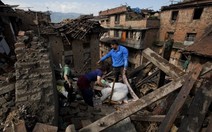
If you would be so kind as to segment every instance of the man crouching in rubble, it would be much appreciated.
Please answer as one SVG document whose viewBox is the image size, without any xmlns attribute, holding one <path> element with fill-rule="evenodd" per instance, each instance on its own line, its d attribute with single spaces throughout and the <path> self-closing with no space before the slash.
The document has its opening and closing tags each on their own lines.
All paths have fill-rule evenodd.
<svg viewBox="0 0 212 132">
<path fill-rule="evenodd" d="M 91 106 L 93 106 L 93 98 L 94 94 L 93 89 L 91 86 L 91 82 L 95 82 L 95 84 L 98 84 L 100 86 L 104 86 L 104 85 L 101 81 L 103 74 L 107 73 L 107 72 L 109 68 L 107 65 L 102 65 L 101 67 L 86 74 L 82 76 L 78 79 L 77 83 L 79 90 L 80 91 L 85 102 L 86 103 Z"/>
<path fill-rule="evenodd" d="M 115 82 L 118 82 L 119 76 L 121 73 L 121 71 L 123 71 L 122 74 L 125 74 L 128 66 L 128 52 L 127 48 L 126 48 L 123 46 L 119 45 L 117 41 L 115 40 L 113 40 L 111 44 L 111 48 L 112 48 L 110 52 L 109 52 L 104 56 L 96 63 L 100 64 L 98 63 L 102 62 L 108 58 L 111 57 L 112 59 L 113 73 L 114 71 Z"/>
</svg>

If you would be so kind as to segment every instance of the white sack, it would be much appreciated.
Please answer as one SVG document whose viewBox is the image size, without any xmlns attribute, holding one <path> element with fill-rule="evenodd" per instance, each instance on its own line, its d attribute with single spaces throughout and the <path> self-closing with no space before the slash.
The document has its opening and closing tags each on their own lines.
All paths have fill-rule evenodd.
<svg viewBox="0 0 212 132">
<path fill-rule="evenodd" d="M 114 90 L 113 95 L 111 100 L 116 101 L 122 101 L 126 99 L 127 98 L 128 90 L 127 85 L 122 83 L 115 83 L 114 88 Z M 105 88 L 101 90 L 102 95 L 101 100 L 102 101 L 103 101 L 109 97 L 110 97 L 112 89 L 112 87 L 113 83 L 109 83 L 110 87 Z"/>
</svg>

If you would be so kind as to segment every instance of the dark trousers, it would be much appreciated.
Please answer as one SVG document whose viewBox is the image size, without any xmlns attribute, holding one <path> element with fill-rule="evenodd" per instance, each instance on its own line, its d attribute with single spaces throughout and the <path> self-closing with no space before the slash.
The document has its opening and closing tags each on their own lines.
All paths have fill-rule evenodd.
<svg viewBox="0 0 212 132">
<path fill-rule="evenodd" d="M 123 70 L 123 66 L 119 66 L 121 67 L 113 67 L 113 71 L 115 80 L 115 82 L 118 82 L 119 78 L 119 77 L 121 74 Z"/>
<path fill-rule="evenodd" d="M 82 76 L 78 79 L 77 84 L 79 89 L 86 104 L 91 105 L 89 106 L 93 106 L 93 94 L 94 96 L 93 90 L 90 85 L 90 83 L 85 76 Z"/>
<path fill-rule="evenodd" d="M 69 85 L 67 82 L 64 82 L 64 87 L 65 89 L 68 93 L 68 100 L 69 102 L 73 102 L 75 99 L 76 95 L 74 94 L 73 93 L 73 87 L 71 86 L 70 88 Z"/>
</svg>

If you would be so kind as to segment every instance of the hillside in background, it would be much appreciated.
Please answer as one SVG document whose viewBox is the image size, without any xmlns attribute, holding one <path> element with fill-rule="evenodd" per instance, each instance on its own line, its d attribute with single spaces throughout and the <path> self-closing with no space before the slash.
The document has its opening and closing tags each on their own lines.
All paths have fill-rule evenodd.
<svg viewBox="0 0 212 132">
<path fill-rule="evenodd" d="M 64 19 L 71 18 L 69 19 L 74 19 L 80 16 L 82 14 L 78 13 L 70 13 L 72 12 L 68 13 L 55 12 L 51 12 L 51 22 L 56 23 L 60 22 Z"/>
</svg>

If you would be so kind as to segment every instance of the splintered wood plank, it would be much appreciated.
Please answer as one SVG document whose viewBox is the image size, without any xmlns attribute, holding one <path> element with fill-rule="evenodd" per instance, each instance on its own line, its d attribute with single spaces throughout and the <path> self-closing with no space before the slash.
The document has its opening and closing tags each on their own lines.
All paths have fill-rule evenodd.
<svg viewBox="0 0 212 132">
<path fill-rule="evenodd" d="M 57 132 L 58 128 L 58 127 L 45 124 L 40 123 L 36 123 L 35 128 L 34 126 L 33 132 Z"/>
<path fill-rule="evenodd" d="M 169 61 L 171 54 L 172 49 L 174 41 L 170 39 L 166 41 L 163 47 L 163 51 L 162 56 L 165 60 Z M 160 71 L 160 73 L 158 83 L 158 87 L 159 87 L 163 86 L 165 82 L 165 78 L 166 74 L 162 71 Z"/>
<path fill-rule="evenodd" d="M 186 75 L 182 75 L 184 76 L 180 77 L 173 81 L 152 92 L 145 96 L 134 102 L 130 102 L 126 107 L 118 111 L 116 111 L 100 119 L 85 127 L 79 130 L 81 132 L 98 132 L 103 130 L 126 118 L 127 117 L 142 109 L 158 100 L 164 97 L 170 93 L 176 90 L 182 86 L 187 76 Z"/>
<path fill-rule="evenodd" d="M 170 62 L 166 60 L 156 53 L 149 48 L 145 49 L 142 53 L 144 57 L 150 61 L 161 70 L 169 76 L 173 78 L 174 79 L 175 79 L 183 75 L 184 73 L 185 75 L 185 72 L 179 68 L 174 65 L 170 63 L 168 63 Z"/>
<path fill-rule="evenodd" d="M 134 69 L 130 72 L 129 71 L 128 78 L 131 78 L 137 75 L 140 71 L 144 69 L 151 64 L 151 62 L 147 62 L 146 64 L 138 66 L 138 67 Z"/>
<path fill-rule="evenodd" d="M 136 95 L 131 87 L 125 74 L 123 74 L 123 81 L 127 86 L 130 93 L 134 100 L 135 101 L 139 99 L 137 95 Z"/>
<path fill-rule="evenodd" d="M 156 122 L 162 122 L 165 117 L 165 115 L 133 115 L 129 117 L 131 118 L 129 119 L 136 121 L 141 121 Z"/>
<path fill-rule="evenodd" d="M 212 79 L 211 77 L 210 80 L 205 80 L 202 85 L 198 89 L 193 100 L 194 101 L 192 101 L 187 113 L 183 119 L 181 125 L 179 129 L 180 132 L 189 132 L 200 131 L 203 122 L 205 118 L 205 116 L 208 111 L 208 109 L 212 101 L 212 83 L 211 79 Z M 211 123 L 212 121 L 212 120 L 210 121 Z M 212 129 L 212 128 L 210 129 L 211 131 Z"/>
<path fill-rule="evenodd" d="M 185 83 L 181 89 L 173 104 L 171 106 L 165 118 L 159 127 L 159 132 L 167 132 L 171 129 L 172 125 L 174 122 L 179 112 L 183 105 L 186 100 L 187 96 L 189 95 L 190 91 L 193 87 L 193 86 L 197 79 L 200 74 L 200 73 L 202 69 L 202 67 L 199 63 L 192 74 L 192 72 L 188 74 L 187 78 L 186 79 Z"/>
</svg>

